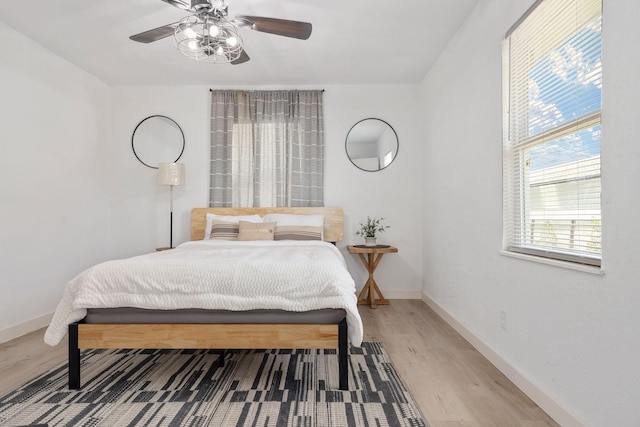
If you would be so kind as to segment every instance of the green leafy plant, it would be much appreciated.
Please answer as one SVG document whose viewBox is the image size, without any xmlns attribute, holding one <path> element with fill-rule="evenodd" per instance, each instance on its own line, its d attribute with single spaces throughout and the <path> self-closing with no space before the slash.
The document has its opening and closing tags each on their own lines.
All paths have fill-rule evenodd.
<svg viewBox="0 0 640 427">
<path fill-rule="evenodd" d="M 377 232 L 383 232 L 391 226 L 381 224 L 384 217 L 378 218 L 372 218 L 368 216 L 366 221 L 360 223 L 360 229 L 356 233 L 357 235 L 365 237 L 376 237 Z"/>
</svg>

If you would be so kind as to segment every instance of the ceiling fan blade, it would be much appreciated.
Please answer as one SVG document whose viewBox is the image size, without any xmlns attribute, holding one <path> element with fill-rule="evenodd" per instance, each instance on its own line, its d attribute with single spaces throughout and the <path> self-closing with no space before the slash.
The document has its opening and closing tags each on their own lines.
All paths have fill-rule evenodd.
<svg viewBox="0 0 640 427">
<path fill-rule="evenodd" d="M 178 23 L 174 23 L 143 32 L 129 37 L 133 41 L 144 43 L 148 43 L 156 41 L 170 36 L 174 34 Z"/>
<path fill-rule="evenodd" d="M 190 1 L 176 0 L 161 0 L 171 5 L 181 9 L 184 10 L 189 10 L 191 6 L 191 2 Z"/>
<path fill-rule="evenodd" d="M 236 65 L 238 65 L 246 62 L 250 60 L 250 58 L 244 49 L 243 49 L 239 57 L 233 61 L 232 60 L 231 64 Z"/>
<path fill-rule="evenodd" d="M 233 20 L 237 25 L 250 27 L 252 30 L 288 37 L 305 40 L 310 37 L 312 30 L 312 24 L 303 22 L 264 17 L 242 15 Z"/>
</svg>

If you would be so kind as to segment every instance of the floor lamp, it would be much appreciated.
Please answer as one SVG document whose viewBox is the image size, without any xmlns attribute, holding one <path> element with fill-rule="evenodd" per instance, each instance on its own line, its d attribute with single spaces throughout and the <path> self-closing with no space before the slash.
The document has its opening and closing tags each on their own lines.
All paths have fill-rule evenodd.
<svg viewBox="0 0 640 427">
<path fill-rule="evenodd" d="M 172 236 L 173 222 L 173 187 L 176 185 L 184 185 L 185 181 L 185 165 L 181 163 L 160 163 L 158 173 L 158 184 L 163 185 L 170 185 L 170 248 L 173 248 Z"/>
</svg>

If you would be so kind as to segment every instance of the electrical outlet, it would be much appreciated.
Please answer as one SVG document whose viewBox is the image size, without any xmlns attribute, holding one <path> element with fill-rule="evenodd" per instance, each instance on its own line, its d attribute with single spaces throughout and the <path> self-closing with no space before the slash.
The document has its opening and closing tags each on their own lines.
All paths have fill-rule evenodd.
<svg viewBox="0 0 640 427">
<path fill-rule="evenodd" d="M 500 325 L 502 329 L 506 331 L 507 329 L 507 319 L 506 312 L 505 310 L 501 310 L 500 313 Z"/>
</svg>

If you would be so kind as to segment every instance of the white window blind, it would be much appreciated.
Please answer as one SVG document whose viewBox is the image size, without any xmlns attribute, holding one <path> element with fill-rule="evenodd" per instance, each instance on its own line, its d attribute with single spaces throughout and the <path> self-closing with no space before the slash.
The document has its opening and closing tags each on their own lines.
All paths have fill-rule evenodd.
<svg viewBox="0 0 640 427">
<path fill-rule="evenodd" d="M 601 39 L 602 0 L 540 0 L 508 31 L 503 42 L 503 100 L 504 122 L 503 153 L 503 206 L 504 250 L 599 266 L 601 257 L 600 162 L 601 136 L 600 124 L 602 79 Z"/>
</svg>

